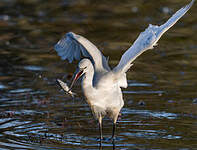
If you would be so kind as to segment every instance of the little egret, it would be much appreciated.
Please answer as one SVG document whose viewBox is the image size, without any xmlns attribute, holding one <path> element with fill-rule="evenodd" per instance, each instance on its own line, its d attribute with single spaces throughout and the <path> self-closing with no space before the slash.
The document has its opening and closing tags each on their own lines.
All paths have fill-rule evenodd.
<svg viewBox="0 0 197 150">
<path fill-rule="evenodd" d="M 115 131 L 117 119 L 120 111 L 124 104 L 121 88 L 127 88 L 128 84 L 127 85 L 126 73 L 131 66 L 133 61 L 141 54 L 145 51 L 149 49 L 153 49 L 156 45 L 158 41 L 165 32 L 171 27 L 190 9 L 193 4 L 195 0 L 192 0 L 189 4 L 177 11 L 167 22 L 162 25 L 158 26 L 150 24 L 148 28 L 143 32 L 139 36 L 132 46 L 123 54 L 118 65 L 115 68 L 111 69 L 108 64 L 108 61 L 97 47 L 85 38 L 72 32 L 67 33 L 63 38 L 58 41 L 54 48 L 63 61 L 67 59 L 70 63 L 75 59 L 80 61 L 78 65 L 78 72 L 75 76 L 71 84 L 70 89 L 72 88 L 75 82 L 78 78 L 82 77 L 82 89 L 87 102 L 89 105 L 95 118 L 98 120 L 100 136 L 100 141 L 102 141 L 102 120 L 104 116 L 108 116 L 113 121 L 112 140 L 115 136 Z"/>
</svg>

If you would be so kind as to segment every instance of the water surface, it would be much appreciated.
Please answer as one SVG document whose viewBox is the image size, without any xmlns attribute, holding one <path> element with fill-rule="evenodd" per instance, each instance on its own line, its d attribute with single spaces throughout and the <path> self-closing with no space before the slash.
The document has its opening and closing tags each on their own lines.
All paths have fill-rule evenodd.
<svg viewBox="0 0 197 150">
<path fill-rule="evenodd" d="M 109 62 L 112 68 L 117 64 L 121 56 L 141 32 L 147 27 L 149 23 L 156 24 L 162 24 L 177 10 L 189 1 L 173 0 L 174 1 L 151 0 L 138 0 L 132 1 L 126 0 L 122 1 L 112 0 L 105 1 L 77 0 L 50 0 L 46 1 L 40 0 L 1 0 L 0 3 L 0 149 L 36 149 L 99 149 L 99 145 L 97 141 L 98 133 L 97 123 L 93 119 L 91 112 L 83 97 L 79 83 L 73 90 L 78 94 L 74 99 L 63 93 L 56 83 L 56 79 L 59 78 L 69 83 L 78 63 L 70 64 L 62 61 L 52 49 L 53 45 L 67 32 L 72 31 L 88 38 L 101 49 L 105 56 L 109 56 Z M 171 29 L 162 37 L 157 47 L 153 50 L 148 51 L 137 59 L 127 75 L 129 86 L 127 89 L 123 89 L 125 105 L 121 112 L 117 127 L 117 139 L 114 146 L 110 141 L 104 141 L 103 145 L 103 149 L 119 149 L 123 150 L 138 149 L 197 149 L 197 96 L 196 92 L 197 82 L 197 44 L 196 46 L 197 36 L 195 33 L 197 28 L 197 21 L 196 17 L 197 11 L 197 4 L 194 4 L 191 10 Z M 105 119 L 103 133 L 106 138 L 111 136 L 112 125 L 110 120 Z"/>
</svg>

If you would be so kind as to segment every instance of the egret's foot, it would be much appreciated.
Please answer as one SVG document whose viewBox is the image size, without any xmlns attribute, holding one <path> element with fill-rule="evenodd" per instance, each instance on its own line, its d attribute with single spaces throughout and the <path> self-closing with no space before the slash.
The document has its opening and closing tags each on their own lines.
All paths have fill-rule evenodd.
<svg viewBox="0 0 197 150">
<path fill-rule="evenodd" d="M 116 137 L 111 137 L 110 139 L 113 143 L 116 139 Z"/>
<path fill-rule="evenodd" d="M 120 137 L 116 136 L 117 137 L 112 137 L 108 138 L 108 141 L 114 142 L 115 141 L 120 141 L 122 139 Z"/>
<path fill-rule="evenodd" d="M 98 138 L 96 138 L 97 143 L 98 142 L 102 141 L 102 139 Z"/>
<path fill-rule="evenodd" d="M 102 141 L 108 141 L 107 138 L 103 137 L 102 139 L 98 138 L 95 140 L 99 142 Z"/>
</svg>

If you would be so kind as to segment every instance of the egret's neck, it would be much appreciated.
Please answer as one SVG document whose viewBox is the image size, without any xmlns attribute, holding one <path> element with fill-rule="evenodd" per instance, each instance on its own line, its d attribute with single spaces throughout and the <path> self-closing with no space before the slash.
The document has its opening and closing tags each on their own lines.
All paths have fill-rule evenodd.
<svg viewBox="0 0 197 150">
<path fill-rule="evenodd" d="M 82 87 L 84 91 L 85 93 L 88 88 L 90 90 L 93 89 L 93 83 L 94 69 L 93 65 L 91 65 L 93 64 L 89 65 L 87 69 L 85 74 L 84 75 L 82 79 Z"/>
</svg>

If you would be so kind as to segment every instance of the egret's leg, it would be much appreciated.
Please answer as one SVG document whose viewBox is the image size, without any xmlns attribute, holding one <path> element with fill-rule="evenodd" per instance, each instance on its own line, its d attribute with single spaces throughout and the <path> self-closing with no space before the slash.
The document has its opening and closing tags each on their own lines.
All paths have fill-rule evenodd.
<svg viewBox="0 0 197 150">
<path fill-rule="evenodd" d="M 116 124 L 118 117 L 119 111 L 115 111 L 117 112 L 114 112 L 113 124 L 112 135 L 111 139 L 114 141 L 115 139 L 116 125 Z"/>
<path fill-rule="evenodd" d="M 116 122 L 113 122 L 112 137 L 111 139 L 114 140 L 115 138 L 116 125 Z"/>
<path fill-rule="evenodd" d="M 99 127 L 100 137 L 100 141 L 101 143 L 103 138 L 102 131 L 102 117 L 100 116 L 98 120 L 99 122 Z"/>
</svg>

